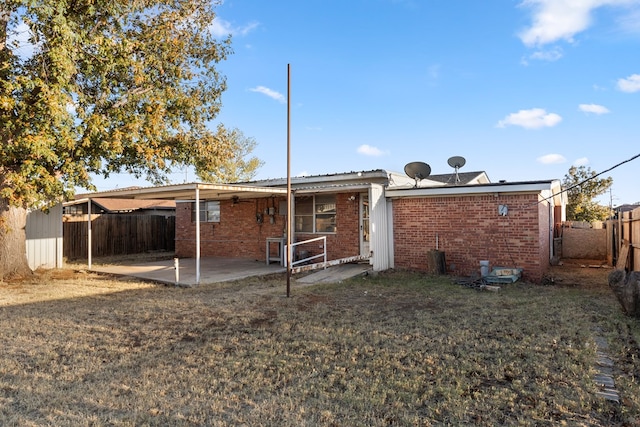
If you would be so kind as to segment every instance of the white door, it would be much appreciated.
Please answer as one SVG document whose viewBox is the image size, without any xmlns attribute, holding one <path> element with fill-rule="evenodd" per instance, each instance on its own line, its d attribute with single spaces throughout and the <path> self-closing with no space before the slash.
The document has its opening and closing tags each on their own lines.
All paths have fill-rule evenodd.
<svg viewBox="0 0 640 427">
<path fill-rule="evenodd" d="M 360 196 L 360 254 L 364 256 L 369 256 L 370 252 L 370 217 L 369 200 L 368 193 L 361 193 Z"/>
</svg>

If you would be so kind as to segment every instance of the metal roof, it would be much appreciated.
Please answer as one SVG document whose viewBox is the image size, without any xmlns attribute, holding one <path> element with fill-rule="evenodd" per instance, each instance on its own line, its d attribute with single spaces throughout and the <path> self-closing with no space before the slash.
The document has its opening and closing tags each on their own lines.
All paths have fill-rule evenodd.
<svg viewBox="0 0 640 427">
<path fill-rule="evenodd" d="M 176 209 L 175 201 L 163 199 L 142 199 L 120 198 L 112 198 L 92 197 L 91 201 L 106 211 L 111 212 L 128 212 L 142 210 L 167 210 Z M 80 205 L 87 202 L 88 198 L 83 198 L 63 203 L 64 206 Z"/>
<path fill-rule="evenodd" d="M 246 185 L 224 184 L 188 183 L 183 184 L 148 187 L 136 187 L 78 195 L 78 198 L 87 198 L 154 199 L 177 200 L 193 200 L 197 189 L 200 199 L 223 200 L 237 198 L 241 199 L 250 198 L 268 197 L 287 194 L 286 188 L 251 186 Z"/>
</svg>

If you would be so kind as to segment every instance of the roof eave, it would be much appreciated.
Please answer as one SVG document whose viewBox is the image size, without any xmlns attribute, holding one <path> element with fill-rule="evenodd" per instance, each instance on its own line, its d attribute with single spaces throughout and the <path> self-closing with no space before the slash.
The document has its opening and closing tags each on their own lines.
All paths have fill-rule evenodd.
<svg viewBox="0 0 640 427">
<path fill-rule="evenodd" d="M 497 194 L 514 193 L 539 193 L 546 190 L 553 190 L 555 181 L 539 181 L 535 182 L 508 183 L 490 184 L 481 184 L 450 186 L 436 187 L 398 188 L 388 188 L 385 193 L 386 197 L 391 198 L 435 197 L 442 196 L 465 195 Z"/>
</svg>

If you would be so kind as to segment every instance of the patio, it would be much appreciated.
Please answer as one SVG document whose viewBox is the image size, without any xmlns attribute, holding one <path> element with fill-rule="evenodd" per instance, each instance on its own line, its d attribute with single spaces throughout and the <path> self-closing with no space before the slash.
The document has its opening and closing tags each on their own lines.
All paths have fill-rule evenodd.
<svg viewBox="0 0 640 427">
<path fill-rule="evenodd" d="M 204 257 L 200 259 L 200 284 L 207 284 L 232 281 L 254 276 L 261 276 L 280 273 L 286 273 L 286 268 L 277 263 L 272 263 L 268 265 L 263 261 L 235 258 Z M 96 272 L 135 277 L 160 283 L 176 285 L 175 260 L 158 260 L 156 261 L 114 265 L 93 265 L 91 270 Z M 297 284 L 304 285 L 337 282 L 371 271 L 371 266 L 367 264 L 355 263 L 348 263 L 317 270 L 309 274 L 297 275 L 292 278 Z M 193 286 L 198 284 L 196 280 L 196 259 L 192 258 L 179 259 L 179 269 L 178 286 Z"/>
<path fill-rule="evenodd" d="M 267 264 L 263 261 L 234 258 L 205 257 L 200 259 L 200 284 L 206 284 L 231 281 L 253 276 L 258 276 L 286 272 L 285 268 L 278 264 Z M 128 276 L 168 284 L 176 284 L 176 276 L 175 261 L 170 259 L 148 262 L 144 262 L 122 265 L 93 265 L 91 271 Z M 196 277 L 196 258 L 184 258 L 178 260 L 179 266 L 178 286 L 193 286 L 197 284 Z"/>
</svg>

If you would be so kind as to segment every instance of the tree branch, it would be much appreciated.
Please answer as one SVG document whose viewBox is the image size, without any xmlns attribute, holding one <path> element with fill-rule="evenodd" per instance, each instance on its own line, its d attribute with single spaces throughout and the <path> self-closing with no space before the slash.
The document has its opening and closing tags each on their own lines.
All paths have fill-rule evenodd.
<svg viewBox="0 0 640 427">
<path fill-rule="evenodd" d="M 151 86 L 147 88 L 135 88 L 131 90 L 127 93 L 118 101 L 112 105 L 112 108 L 118 108 L 124 106 L 129 100 L 129 96 L 142 95 L 152 90 Z"/>
</svg>

